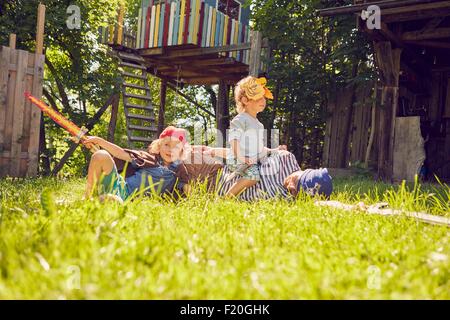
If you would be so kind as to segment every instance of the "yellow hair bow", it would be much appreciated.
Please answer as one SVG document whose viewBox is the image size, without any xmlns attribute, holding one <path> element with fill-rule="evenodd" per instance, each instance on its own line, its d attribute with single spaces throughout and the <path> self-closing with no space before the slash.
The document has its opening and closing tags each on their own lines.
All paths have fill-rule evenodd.
<svg viewBox="0 0 450 320">
<path fill-rule="evenodd" d="M 268 99 L 273 99 L 273 96 L 271 92 L 266 86 L 267 81 L 266 78 L 262 77 L 263 78 L 257 78 L 251 77 L 247 82 L 241 85 L 247 97 L 248 98 L 254 100 L 258 100 L 264 97 Z"/>
</svg>

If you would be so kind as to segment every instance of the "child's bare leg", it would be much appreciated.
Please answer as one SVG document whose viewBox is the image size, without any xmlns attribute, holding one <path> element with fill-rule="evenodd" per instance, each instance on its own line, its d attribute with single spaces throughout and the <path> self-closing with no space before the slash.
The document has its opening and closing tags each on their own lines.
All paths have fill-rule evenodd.
<svg viewBox="0 0 450 320">
<path fill-rule="evenodd" d="M 248 188 L 253 186 L 257 184 L 258 181 L 254 180 L 244 179 L 239 179 L 230 189 L 227 193 L 226 196 L 229 197 L 234 197 L 238 195 L 241 192 Z"/>
<path fill-rule="evenodd" d="M 89 165 L 87 178 L 87 182 L 85 196 L 87 199 L 91 197 L 93 193 L 94 189 L 102 174 L 106 175 L 110 174 L 114 167 L 114 162 L 111 156 L 106 150 L 101 150 L 94 153 L 91 158 Z"/>
</svg>

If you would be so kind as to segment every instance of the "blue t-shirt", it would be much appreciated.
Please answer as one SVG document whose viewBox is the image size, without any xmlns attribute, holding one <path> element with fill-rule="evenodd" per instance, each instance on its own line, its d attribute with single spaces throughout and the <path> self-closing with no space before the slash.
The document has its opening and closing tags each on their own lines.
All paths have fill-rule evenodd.
<svg viewBox="0 0 450 320">
<path fill-rule="evenodd" d="M 161 161 L 159 161 L 159 165 L 156 167 L 138 169 L 133 175 L 126 178 L 127 191 L 130 195 L 135 192 L 141 190 L 145 190 L 145 194 L 151 193 L 153 189 L 157 194 L 161 194 L 173 192 L 175 187 L 181 192 L 184 184 L 181 180 L 177 182 L 177 178 L 175 174 L 176 169 L 182 163 L 179 161 L 173 162 L 167 167 L 162 165 Z M 131 165 L 137 169 L 135 162 L 132 160 Z"/>
<path fill-rule="evenodd" d="M 319 169 L 308 169 L 302 172 L 299 179 L 297 187 L 298 192 L 302 188 L 305 192 L 311 195 L 319 194 L 320 195 L 324 195 L 328 198 L 331 194 L 333 189 L 332 179 L 328 172 L 327 168 L 323 168 Z"/>
</svg>

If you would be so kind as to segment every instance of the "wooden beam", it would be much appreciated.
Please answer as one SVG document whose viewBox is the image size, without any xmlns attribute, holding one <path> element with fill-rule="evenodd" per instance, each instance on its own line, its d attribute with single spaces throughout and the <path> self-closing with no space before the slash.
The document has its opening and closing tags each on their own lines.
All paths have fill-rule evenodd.
<svg viewBox="0 0 450 320">
<path fill-rule="evenodd" d="M 387 16 L 396 14 L 400 15 L 412 12 L 418 12 L 416 13 L 424 12 L 424 13 L 428 10 L 432 11 L 445 8 L 450 8 L 450 1 L 428 1 L 428 3 L 424 3 L 413 5 L 400 5 L 401 0 L 396 2 L 400 4 L 396 7 L 390 8 L 386 8 L 382 10 L 382 15 Z"/>
<path fill-rule="evenodd" d="M 45 13 L 46 9 L 45 5 L 44 5 L 40 3 L 38 7 L 38 18 L 37 22 L 36 39 L 36 54 L 43 54 L 44 33 L 45 23 Z"/>
<path fill-rule="evenodd" d="M 436 17 L 438 18 L 434 18 L 429 21 L 428 22 L 421 30 L 422 33 L 425 33 L 429 31 L 433 30 L 439 26 L 445 19 L 445 17 Z"/>
<path fill-rule="evenodd" d="M 406 41 L 411 40 L 426 40 L 430 39 L 449 38 L 450 36 L 450 28 L 439 28 L 433 30 L 425 31 L 425 32 L 421 30 L 422 31 L 405 32 L 402 36 L 402 40 Z"/>
<path fill-rule="evenodd" d="M 148 49 L 144 49 L 138 50 L 138 54 L 141 56 L 145 57 L 148 56 L 163 55 L 164 53 L 164 49 L 162 48 L 146 48 Z"/>
<path fill-rule="evenodd" d="M 16 48 L 16 34 L 12 34 L 14 33 L 10 34 L 9 39 L 9 45 L 10 49 L 15 50 Z"/>
<path fill-rule="evenodd" d="M 446 42 L 430 41 L 404 41 L 407 42 L 409 44 L 417 46 L 426 47 L 438 48 L 443 49 L 450 49 L 450 43 Z"/>
<path fill-rule="evenodd" d="M 423 59 L 423 57 L 418 54 L 408 46 L 390 30 L 387 24 L 381 21 L 381 30 L 371 30 L 365 29 L 369 35 L 375 35 L 379 34 L 382 38 L 391 42 L 396 46 L 403 49 L 404 52 L 415 60 L 417 61 L 419 68 L 424 75 L 429 74 L 430 66 L 428 62 Z"/>
<path fill-rule="evenodd" d="M 418 20 L 433 18 L 438 17 L 447 17 L 450 13 L 450 7 L 445 7 L 437 9 L 413 11 L 405 13 L 392 15 L 384 15 L 382 10 L 382 21 L 386 23 L 402 22 Z"/>
<path fill-rule="evenodd" d="M 384 0 L 385 1 L 375 1 L 368 3 L 363 3 L 359 4 L 328 8 L 319 10 L 318 11 L 321 17 L 327 17 L 339 15 L 346 14 L 358 13 L 367 8 L 368 5 L 377 5 L 382 9 L 393 8 L 401 6 L 408 6 L 422 3 L 427 2 L 431 2 L 434 0 L 405 0 L 401 1 L 395 0 L 388 1 Z"/>
<path fill-rule="evenodd" d="M 114 143 L 114 139 L 116 126 L 118 114 L 119 105 L 120 101 L 120 94 L 117 94 L 114 100 L 111 105 L 111 116 L 108 129 L 108 135 L 107 140 L 110 142 Z"/>
<path fill-rule="evenodd" d="M 157 135 L 159 136 L 162 131 L 164 130 L 165 122 L 165 116 L 167 88 L 167 82 L 165 79 L 161 79 L 160 90 L 160 103 L 158 115 L 158 130 Z"/>
<path fill-rule="evenodd" d="M 261 56 L 262 40 L 262 36 L 261 32 L 257 31 L 251 30 L 250 35 L 251 46 L 249 64 L 249 75 L 251 76 L 258 77 L 261 63 Z"/>
<path fill-rule="evenodd" d="M 210 54 L 218 54 L 224 52 L 228 52 L 246 50 L 251 50 L 251 43 L 241 43 L 243 44 L 238 44 L 222 46 L 202 48 L 197 48 L 181 50 L 171 50 L 166 48 L 165 53 L 162 48 L 146 49 L 140 50 L 139 54 L 144 57 L 163 55 L 165 59 L 174 58 L 189 57 L 200 56 Z M 262 41 L 262 47 L 268 47 L 268 41 Z"/>
<path fill-rule="evenodd" d="M 196 106 L 201 110 L 205 112 L 212 117 L 216 118 L 215 117 L 215 114 L 210 111 L 201 105 L 190 97 L 186 95 L 182 92 L 175 86 L 171 84 L 170 85 L 168 82 L 167 87 L 173 90 L 177 94 L 184 98 Z"/>
<path fill-rule="evenodd" d="M 217 129 L 221 132 L 221 136 L 224 141 L 216 141 L 216 147 L 225 147 L 226 143 L 226 131 L 229 126 L 229 119 L 228 96 L 228 87 L 225 81 L 221 79 L 219 82 L 218 95 L 218 100 L 216 112 L 216 125 Z"/>
<path fill-rule="evenodd" d="M 218 84 L 220 80 L 224 80 L 226 84 L 234 84 L 241 79 L 238 77 L 233 78 L 225 77 L 227 78 L 221 77 L 222 78 L 214 77 L 199 77 L 197 78 L 193 78 L 185 79 L 188 81 L 184 81 L 188 84 L 195 85 Z"/>
</svg>

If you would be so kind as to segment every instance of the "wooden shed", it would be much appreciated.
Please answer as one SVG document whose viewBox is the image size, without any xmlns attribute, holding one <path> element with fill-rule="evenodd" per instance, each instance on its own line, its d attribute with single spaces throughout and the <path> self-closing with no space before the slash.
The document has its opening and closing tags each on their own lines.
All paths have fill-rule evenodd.
<svg viewBox="0 0 450 320">
<path fill-rule="evenodd" d="M 351 114 L 353 127 L 362 127 L 364 134 L 354 136 L 358 143 L 346 141 L 343 146 L 344 154 L 349 154 L 355 145 L 368 147 L 370 134 L 373 131 L 373 145 L 372 154 L 379 177 L 389 180 L 413 179 L 415 173 L 421 173 L 431 179 L 435 175 L 442 180 L 449 181 L 450 175 L 450 1 L 410 0 L 386 0 L 384 1 L 355 1 L 353 5 L 321 10 L 320 14 L 325 17 L 329 17 L 342 14 L 352 14 L 357 16 L 358 27 L 367 35 L 367 39 L 373 43 L 375 62 L 379 75 L 377 87 L 377 102 L 373 113 L 368 107 L 365 116 L 358 118 L 356 113 Z M 376 5 L 380 10 L 380 28 L 374 28 L 367 23 L 367 19 L 361 19 L 361 15 L 371 5 Z M 349 157 L 341 161 L 333 162 L 336 157 L 341 157 L 338 153 L 329 152 L 331 148 L 325 148 L 325 157 L 328 163 L 336 163 L 341 167 L 349 166 Z M 336 142 L 338 130 L 332 127 L 333 119 L 339 115 L 334 112 L 327 126 L 328 138 Z M 368 116 L 372 125 L 368 125 Z M 366 98 L 373 93 L 368 92 Z"/>
</svg>

